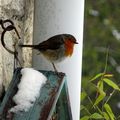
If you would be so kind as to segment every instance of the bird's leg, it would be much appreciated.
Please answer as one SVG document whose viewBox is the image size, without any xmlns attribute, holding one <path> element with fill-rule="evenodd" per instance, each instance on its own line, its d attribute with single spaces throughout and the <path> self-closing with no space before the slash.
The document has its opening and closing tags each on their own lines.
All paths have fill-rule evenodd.
<svg viewBox="0 0 120 120">
<path fill-rule="evenodd" d="M 58 72 L 56 68 L 54 63 L 52 62 L 53 67 L 56 73 L 58 74 Z"/>
<path fill-rule="evenodd" d="M 63 77 L 63 73 L 62 76 L 57 70 L 54 63 L 52 61 L 52 64 L 56 74 L 59 78 Z"/>
</svg>

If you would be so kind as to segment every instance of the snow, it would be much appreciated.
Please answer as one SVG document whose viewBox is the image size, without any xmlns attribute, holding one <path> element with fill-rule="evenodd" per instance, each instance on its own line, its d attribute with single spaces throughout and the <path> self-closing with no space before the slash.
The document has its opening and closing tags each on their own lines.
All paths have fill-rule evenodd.
<svg viewBox="0 0 120 120">
<path fill-rule="evenodd" d="M 23 68 L 21 71 L 22 76 L 21 79 L 20 84 L 19 82 L 17 94 L 15 94 L 15 97 L 14 95 L 13 100 L 16 104 L 16 106 L 14 106 L 14 107 L 10 109 L 10 112 L 16 113 L 18 112 L 25 111 L 25 112 L 29 110 L 30 108 L 31 107 L 32 107 L 35 101 L 39 96 L 40 94 L 40 90 L 43 85 L 44 84 L 45 84 L 47 79 L 42 73 L 38 71 L 33 69 L 34 68 Z"/>
</svg>

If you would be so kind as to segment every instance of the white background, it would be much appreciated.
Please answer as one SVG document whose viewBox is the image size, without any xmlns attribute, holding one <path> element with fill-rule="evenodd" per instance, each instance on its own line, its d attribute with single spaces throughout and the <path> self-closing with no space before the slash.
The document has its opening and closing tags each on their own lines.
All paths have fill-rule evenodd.
<svg viewBox="0 0 120 120">
<path fill-rule="evenodd" d="M 79 43 L 79 45 L 75 45 L 74 53 L 70 59 L 67 59 L 56 66 L 59 72 L 60 71 L 65 72 L 67 75 L 67 79 L 70 97 L 71 106 L 72 108 L 73 120 L 79 120 L 80 104 L 80 89 L 81 81 L 82 55 L 83 32 L 83 27 L 84 7 L 84 0 L 36 0 L 35 3 L 35 13 L 34 32 L 34 44 L 36 44 L 49 38 L 50 37 L 60 33 L 68 33 L 74 35 Z M 37 54 L 34 50 L 33 55 L 33 67 L 40 70 L 40 69 L 47 70 L 53 70 L 52 66 L 51 66 L 50 62 L 49 62 L 42 57 L 44 56 L 37 55 Z"/>
</svg>

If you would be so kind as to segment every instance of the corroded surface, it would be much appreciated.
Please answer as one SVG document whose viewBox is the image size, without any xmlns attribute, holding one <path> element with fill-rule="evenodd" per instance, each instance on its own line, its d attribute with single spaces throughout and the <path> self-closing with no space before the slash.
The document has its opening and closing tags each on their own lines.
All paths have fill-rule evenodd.
<svg viewBox="0 0 120 120">
<path fill-rule="evenodd" d="M 43 120 L 50 120 L 50 119 L 53 114 L 55 107 L 56 104 L 62 89 L 65 81 L 65 74 L 61 73 L 58 74 L 62 76 L 59 76 L 54 73 L 55 72 L 49 71 L 41 71 L 47 78 L 48 80 L 46 84 L 42 87 L 39 98 L 38 98 L 34 104 L 29 110 L 28 112 L 24 112 L 15 114 L 9 113 L 9 110 L 14 104 L 12 100 L 12 98 L 16 92 L 17 90 L 17 86 L 19 82 L 20 78 L 20 69 L 17 69 L 15 73 L 12 81 L 10 85 L 9 89 L 6 94 L 1 105 L 0 110 L 0 115 L 1 119 L 10 120 Z"/>
</svg>

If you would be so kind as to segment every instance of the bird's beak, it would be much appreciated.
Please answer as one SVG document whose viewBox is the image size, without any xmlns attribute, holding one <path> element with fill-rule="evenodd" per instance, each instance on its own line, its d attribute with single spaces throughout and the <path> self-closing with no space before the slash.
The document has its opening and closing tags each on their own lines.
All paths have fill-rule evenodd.
<svg viewBox="0 0 120 120">
<path fill-rule="evenodd" d="M 75 43 L 75 44 L 79 44 L 76 40 Z"/>
</svg>

